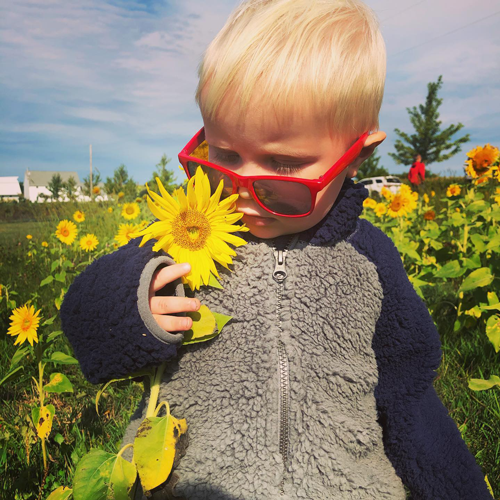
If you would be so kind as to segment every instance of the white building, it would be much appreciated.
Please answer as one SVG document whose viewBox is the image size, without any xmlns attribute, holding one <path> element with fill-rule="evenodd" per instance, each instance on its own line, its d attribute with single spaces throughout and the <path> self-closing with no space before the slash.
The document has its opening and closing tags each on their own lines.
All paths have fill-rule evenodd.
<svg viewBox="0 0 500 500">
<path fill-rule="evenodd" d="M 82 194 L 83 183 L 79 179 L 78 174 L 74 171 L 34 171 L 26 170 L 24 180 L 24 197 L 34 202 L 39 201 L 52 201 L 52 194 L 48 188 L 49 183 L 54 175 L 59 174 L 63 183 L 67 182 L 70 177 L 74 178 L 76 182 L 76 200 L 81 201 L 90 201 L 90 197 Z M 98 196 L 94 196 L 94 200 L 100 201 L 109 199 L 103 190 L 104 184 L 99 182 L 101 192 Z M 70 201 L 65 193 L 61 192 L 59 199 L 61 201 Z"/>
<path fill-rule="evenodd" d="M 8 176 L 4 177 L 0 177 L 0 199 L 5 201 L 10 200 L 19 200 L 19 196 L 22 194 L 19 182 L 17 176 Z"/>
</svg>

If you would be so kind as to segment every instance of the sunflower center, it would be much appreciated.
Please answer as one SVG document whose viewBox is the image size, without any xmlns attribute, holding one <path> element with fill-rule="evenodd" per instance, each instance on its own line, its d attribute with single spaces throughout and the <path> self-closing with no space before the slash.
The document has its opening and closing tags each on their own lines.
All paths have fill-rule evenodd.
<svg viewBox="0 0 500 500">
<path fill-rule="evenodd" d="M 172 233 L 177 244 L 184 248 L 195 251 L 203 248 L 207 239 L 211 233 L 211 227 L 209 222 L 205 215 L 196 210 L 188 209 L 177 216 L 172 225 Z"/>
<path fill-rule="evenodd" d="M 66 237 L 69 236 L 69 230 L 67 228 L 63 228 L 61 231 L 62 236 Z"/>
<path fill-rule="evenodd" d="M 395 197 L 391 204 L 391 209 L 395 211 L 399 211 L 400 210 L 402 206 L 402 202 L 401 198 L 397 197 Z"/>
<path fill-rule="evenodd" d="M 92 246 L 93 242 L 92 240 L 87 240 L 87 244 L 88 246 Z"/>
<path fill-rule="evenodd" d="M 26 331 L 30 329 L 31 325 L 31 320 L 27 318 L 25 318 L 22 323 L 21 328 L 24 331 Z"/>
<path fill-rule="evenodd" d="M 126 211 L 128 215 L 129 213 L 130 215 L 134 213 L 134 208 L 132 207 L 127 207 Z"/>
</svg>

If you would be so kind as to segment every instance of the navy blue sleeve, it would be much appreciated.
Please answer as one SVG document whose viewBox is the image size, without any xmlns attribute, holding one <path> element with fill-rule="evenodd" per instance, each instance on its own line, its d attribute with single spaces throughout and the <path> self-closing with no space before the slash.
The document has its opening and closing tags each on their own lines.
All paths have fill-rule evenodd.
<svg viewBox="0 0 500 500">
<path fill-rule="evenodd" d="M 375 391 L 379 421 L 382 427 L 385 451 L 399 477 L 410 490 L 414 500 L 434 499 L 447 500 L 492 500 L 480 468 L 462 438 L 457 426 L 436 393 L 433 383 L 442 355 L 439 334 L 426 305 L 416 292 L 408 278 L 399 253 L 392 240 L 378 228 L 364 219 L 360 219 L 359 229 L 349 242 L 361 253 L 374 263 L 377 268 L 384 295 L 381 311 L 372 344 L 376 356 L 379 374 L 379 381 Z"/>
<path fill-rule="evenodd" d="M 67 336 L 86 378 L 92 383 L 100 383 L 125 376 L 150 366 L 158 365 L 177 354 L 177 349 L 184 337 L 184 333 L 168 333 L 157 324 L 149 308 L 149 288 L 153 274 L 158 268 L 176 263 L 165 252 L 153 252 L 152 247 L 155 241 L 149 241 L 142 247 L 138 246 L 142 238 L 136 238 L 111 254 L 103 256 L 91 264 L 76 278 L 69 288 L 60 309 L 60 314 L 63 332 Z M 173 295 L 184 296 L 184 288 L 180 279 L 163 288 L 157 295 Z"/>
</svg>

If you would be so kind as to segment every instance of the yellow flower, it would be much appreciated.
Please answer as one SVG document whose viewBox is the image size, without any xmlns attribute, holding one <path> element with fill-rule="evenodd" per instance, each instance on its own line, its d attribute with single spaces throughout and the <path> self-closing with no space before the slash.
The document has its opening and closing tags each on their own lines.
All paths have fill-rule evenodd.
<svg viewBox="0 0 500 500">
<path fill-rule="evenodd" d="M 82 222 L 85 220 L 85 216 L 83 212 L 79 210 L 78 210 L 74 212 L 73 217 L 76 222 Z"/>
<path fill-rule="evenodd" d="M 26 234 L 26 238 L 29 240 L 31 240 L 33 238 L 32 235 L 28 234 L 27 236 Z"/>
<path fill-rule="evenodd" d="M 500 187 L 497 187 L 495 191 L 495 195 L 496 194 L 498 195 L 494 197 L 495 202 L 499 204 L 500 204 Z"/>
<path fill-rule="evenodd" d="M 120 199 L 124 197 L 124 192 L 122 191 L 121 190 L 118 194 L 118 199 Z"/>
<path fill-rule="evenodd" d="M 142 198 L 138 197 L 135 199 L 136 204 L 137 203 L 141 203 L 142 202 Z"/>
<path fill-rule="evenodd" d="M 374 210 L 377 216 L 379 216 L 379 217 L 386 213 L 387 209 L 386 205 L 383 203 L 377 203 L 377 204 L 374 208 Z"/>
<path fill-rule="evenodd" d="M 108 207 L 108 209 L 107 209 L 109 213 L 112 213 L 113 212 L 113 208 L 112 207 Z"/>
<path fill-rule="evenodd" d="M 120 246 L 115 242 L 113 244 L 113 248 L 116 249 Z"/>
<path fill-rule="evenodd" d="M 461 192 L 461 189 L 459 185 L 455 184 L 451 184 L 447 189 L 447 195 L 448 197 L 461 195 L 460 194 Z"/>
<path fill-rule="evenodd" d="M 232 264 L 231 257 L 237 254 L 227 243 L 238 247 L 247 243 L 242 238 L 230 233 L 249 230 L 245 225 L 237 226 L 233 225 L 243 217 L 243 213 L 235 213 L 237 194 L 228 197 L 219 203 L 223 187 L 222 180 L 212 196 L 208 177 L 199 166 L 196 173 L 189 181 L 186 195 L 182 188 L 175 190 L 172 196 L 166 191 L 158 177 L 156 178 L 161 196 L 148 189 L 149 196 L 147 202 L 152 214 L 159 219 L 131 237 L 143 236 L 140 247 L 153 238 L 157 239 L 152 251 L 164 250 L 178 263 L 188 262 L 191 266 L 191 271 L 186 277 L 182 277 L 183 283 L 187 283 L 192 290 L 199 289 L 201 284 L 208 284 L 211 273 L 219 277 L 214 260 L 229 269 L 228 264 Z M 160 207 L 155 206 L 153 199 L 159 203 Z"/>
<path fill-rule="evenodd" d="M 456 213 L 457 212 L 460 212 L 460 208 L 455 208 Z"/>
<path fill-rule="evenodd" d="M 394 193 L 388 189 L 384 187 L 383 186 L 381 190 L 381 194 L 386 200 L 390 201 L 394 197 Z"/>
<path fill-rule="evenodd" d="M 424 192 L 423 199 L 426 204 L 430 203 L 429 202 L 429 197 L 426 192 L 425 194 Z"/>
<path fill-rule="evenodd" d="M 32 305 L 28 306 L 24 305 L 13 310 L 12 314 L 9 319 L 11 323 L 10 327 L 7 332 L 10 335 L 18 337 L 14 345 L 23 344 L 27 339 L 32 346 L 34 342 L 38 342 L 37 329 L 39 325 L 40 318 L 37 316 L 40 314 L 40 310 L 36 311 Z"/>
<path fill-rule="evenodd" d="M 141 225 L 127 224 L 119 224 L 119 230 L 117 234 L 114 239 L 118 242 L 118 246 L 122 246 L 125 245 L 132 239 L 131 234 L 141 229 Z"/>
<path fill-rule="evenodd" d="M 465 161 L 465 172 L 474 179 L 485 175 L 490 178 L 492 174 L 491 169 L 500 156 L 500 150 L 497 148 L 492 146 L 488 143 L 484 147 L 478 146 L 467 153 L 469 159 Z"/>
<path fill-rule="evenodd" d="M 363 202 L 363 206 L 366 207 L 374 209 L 377 204 L 377 203 L 374 199 L 367 197 Z"/>
<path fill-rule="evenodd" d="M 128 220 L 132 220 L 138 217 L 140 213 L 140 209 L 137 203 L 125 203 L 122 210 L 121 214 L 124 218 Z"/>
<path fill-rule="evenodd" d="M 45 241 L 44 241 L 40 244 L 44 247 L 48 247 L 48 243 Z"/>
<path fill-rule="evenodd" d="M 394 218 L 396 217 L 405 216 L 416 208 L 416 202 L 413 196 L 405 192 L 401 192 L 396 194 L 387 207 L 387 211 L 388 215 Z"/>
<path fill-rule="evenodd" d="M 94 234 L 87 234 L 87 235 L 81 238 L 80 241 L 80 248 L 88 252 L 94 250 L 97 246 L 99 242 L 98 241 L 98 240 Z"/>
<path fill-rule="evenodd" d="M 67 220 L 63 220 L 58 224 L 57 229 L 55 234 L 59 240 L 68 245 L 72 244 L 76 238 L 78 232 L 76 226 L 73 222 Z"/>
<path fill-rule="evenodd" d="M 100 187 L 98 186 L 94 186 L 93 189 L 93 194 L 98 195 L 101 193 Z"/>
<path fill-rule="evenodd" d="M 435 191 L 433 190 L 431 190 L 431 196 L 434 197 L 435 195 Z"/>
</svg>

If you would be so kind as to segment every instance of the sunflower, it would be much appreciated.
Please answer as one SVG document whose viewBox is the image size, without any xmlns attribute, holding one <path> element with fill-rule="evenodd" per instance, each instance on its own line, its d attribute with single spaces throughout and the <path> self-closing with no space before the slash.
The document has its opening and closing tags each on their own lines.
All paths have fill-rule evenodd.
<svg viewBox="0 0 500 500">
<path fill-rule="evenodd" d="M 61 220 L 57 227 L 56 235 L 59 240 L 68 245 L 72 244 L 76 238 L 78 232 L 76 226 L 73 222 L 66 220 Z"/>
<path fill-rule="evenodd" d="M 191 271 L 186 277 L 182 277 L 183 283 L 187 283 L 192 290 L 199 289 L 201 284 L 208 284 L 211 273 L 219 277 L 214 261 L 229 269 L 228 265 L 233 263 L 231 257 L 237 254 L 228 244 L 238 247 L 247 243 L 244 239 L 230 233 L 249 230 L 245 225 L 237 226 L 233 224 L 242 218 L 243 213 L 234 213 L 237 194 L 232 195 L 219 203 L 223 187 L 222 180 L 212 197 L 208 177 L 199 166 L 196 173 L 187 183 L 187 195 L 182 188 L 175 189 L 172 196 L 165 190 L 160 179 L 156 177 L 161 196 L 150 190 L 146 184 L 149 195 L 147 202 L 151 211 L 159 220 L 131 236 L 143 236 L 140 247 L 153 238 L 157 239 L 152 251 L 164 250 L 178 263 L 188 262 L 191 266 Z M 159 203 L 160 207 L 155 206 L 153 199 Z"/>
<path fill-rule="evenodd" d="M 118 199 L 120 199 L 124 197 L 124 192 L 122 191 L 121 190 L 118 194 Z"/>
<path fill-rule="evenodd" d="M 133 202 L 134 203 L 125 203 L 123 206 L 121 214 L 124 218 L 128 220 L 132 220 L 138 217 L 140 213 L 140 209 L 137 203 Z"/>
<path fill-rule="evenodd" d="M 142 198 L 141 197 L 137 197 L 135 200 L 136 203 L 140 203 L 142 202 Z"/>
<path fill-rule="evenodd" d="M 83 212 L 79 210 L 76 210 L 73 215 L 73 219 L 77 222 L 82 222 L 85 220 L 85 216 Z"/>
<path fill-rule="evenodd" d="M 81 249 L 86 251 L 86 252 L 94 250 L 97 246 L 99 242 L 95 235 L 93 234 L 88 234 L 86 235 L 80 239 L 80 247 Z"/>
<path fill-rule="evenodd" d="M 390 201 L 394 197 L 394 193 L 388 189 L 384 187 L 383 186 L 381 190 L 381 194 L 386 200 Z"/>
<path fill-rule="evenodd" d="M 132 238 L 131 235 L 136 231 L 140 230 L 143 226 L 131 224 L 119 224 L 119 230 L 117 234 L 114 239 L 118 242 L 118 246 L 122 246 L 127 244 Z"/>
<path fill-rule="evenodd" d="M 413 196 L 405 192 L 400 192 L 396 194 L 387 207 L 387 211 L 388 215 L 394 218 L 408 215 L 412 211 L 416 208 L 416 202 Z"/>
<path fill-rule="evenodd" d="M 108 209 L 107 209 L 109 213 L 112 213 L 113 212 L 113 208 L 112 207 L 108 207 Z"/>
<path fill-rule="evenodd" d="M 423 216 L 424 218 L 424 220 L 430 220 L 430 221 L 434 220 L 436 215 L 434 210 L 429 210 L 425 212 Z"/>
<path fill-rule="evenodd" d="M 93 194 L 98 195 L 101 193 L 101 190 L 99 186 L 94 186 L 93 189 Z"/>
<path fill-rule="evenodd" d="M 429 202 L 429 197 L 426 192 L 425 194 L 424 192 L 423 199 L 426 204 L 430 203 Z"/>
<path fill-rule="evenodd" d="M 13 310 L 12 314 L 9 319 L 11 323 L 10 327 L 7 332 L 10 335 L 18 337 L 14 345 L 23 344 L 27 339 L 32 346 L 34 342 L 38 342 L 37 329 L 39 325 L 40 318 L 37 316 L 40 314 L 40 310 L 36 311 L 32 305 L 28 306 L 24 305 Z"/>
<path fill-rule="evenodd" d="M 46 241 L 42 241 L 41 245 L 44 247 L 48 247 L 48 243 Z"/>
<path fill-rule="evenodd" d="M 449 197 L 456 196 L 460 195 L 461 191 L 461 189 L 459 185 L 457 184 L 451 184 L 447 189 L 447 196 Z"/>
<path fill-rule="evenodd" d="M 376 215 L 380 217 L 381 216 L 387 212 L 387 208 L 385 204 L 383 203 L 377 203 L 377 204 L 374 208 Z"/>
<path fill-rule="evenodd" d="M 431 197 L 434 197 L 436 193 L 435 192 L 434 190 L 431 190 Z"/>
<path fill-rule="evenodd" d="M 377 203 L 374 199 L 367 197 L 363 202 L 363 207 L 374 208 L 377 204 Z"/>
<path fill-rule="evenodd" d="M 492 175 L 492 168 L 500 157 L 500 150 L 497 148 L 492 146 L 488 143 L 483 147 L 479 146 L 466 153 L 469 159 L 464 162 L 466 166 L 465 171 L 469 176 L 475 179 L 484 175 L 489 179 Z"/>
</svg>

